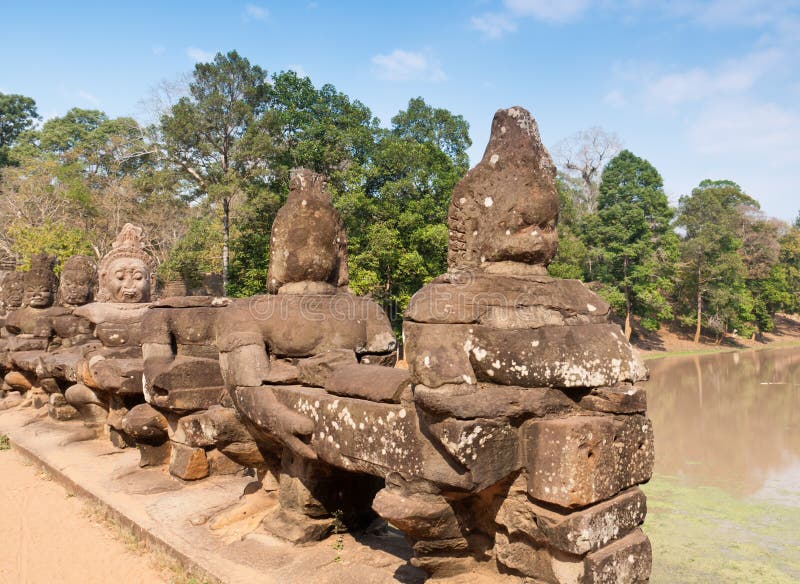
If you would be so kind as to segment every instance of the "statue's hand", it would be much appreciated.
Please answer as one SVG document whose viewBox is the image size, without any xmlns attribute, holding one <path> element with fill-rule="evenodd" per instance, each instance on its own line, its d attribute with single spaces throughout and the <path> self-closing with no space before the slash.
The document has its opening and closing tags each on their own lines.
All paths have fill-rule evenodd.
<svg viewBox="0 0 800 584">
<path fill-rule="evenodd" d="M 237 405 L 240 413 L 265 432 L 271 435 L 300 456 L 313 460 L 317 458 L 316 453 L 303 438 L 308 439 L 315 429 L 312 420 L 296 412 L 279 401 L 270 386 L 237 386 L 235 391 Z"/>
</svg>

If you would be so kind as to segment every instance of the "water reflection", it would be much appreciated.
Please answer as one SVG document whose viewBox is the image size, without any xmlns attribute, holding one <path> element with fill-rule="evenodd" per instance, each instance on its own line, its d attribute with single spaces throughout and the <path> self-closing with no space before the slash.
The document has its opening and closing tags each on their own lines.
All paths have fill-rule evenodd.
<svg viewBox="0 0 800 584">
<path fill-rule="evenodd" d="M 648 412 L 653 421 L 656 439 L 656 473 L 679 477 L 690 485 L 719 487 L 734 495 L 784 499 L 788 498 L 800 506 L 800 362 L 800 348 L 790 348 L 671 358 L 650 361 L 651 379 L 648 383 Z"/>
</svg>

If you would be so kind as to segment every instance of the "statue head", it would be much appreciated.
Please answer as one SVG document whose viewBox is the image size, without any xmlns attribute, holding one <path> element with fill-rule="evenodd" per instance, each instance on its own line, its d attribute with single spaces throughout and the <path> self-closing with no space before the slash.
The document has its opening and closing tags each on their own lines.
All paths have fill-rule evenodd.
<svg viewBox="0 0 800 584">
<path fill-rule="evenodd" d="M 31 258 L 31 267 L 24 275 L 24 290 L 23 305 L 33 308 L 47 308 L 53 304 L 58 284 L 58 280 L 54 272 L 56 257 L 38 253 Z"/>
<path fill-rule="evenodd" d="M 99 289 L 96 300 L 102 302 L 135 303 L 149 302 L 155 287 L 156 276 L 154 259 L 145 251 L 141 236 L 142 228 L 126 223 L 114 242 L 111 250 L 99 261 L 98 272 Z"/>
<path fill-rule="evenodd" d="M 293 169 L 291 173 L 290 191 L 286 202 L 278 212 L 272 227 L 270 245 L 270 260 L 267 285 L 268 291 L 274 293 L 285 286 L 282 293 L 293 288 L 290 284 L 297 290 L 333 291 L 347 285 L 348 277 L 346 260 L 347 240 L 343 222 L 337 210 L 333 207 L 325 176 L 306 169 Z"/>
<path fill-rule="evenodd" d="M 69 258 L 62 267 L 59 291 L 59 297 L 60 303 L 66 306 L 78 306 L 91 302 L 97 282 L 97 268 L 95 263 L 89 256 L 77 255 Z"/>
<path fill-rule="evenodd" d="M 559 201 L 555 183 L 556 169 L 549 154 L 542 143 L 536 122 L 528 111 L 519 106 L 497 111 L 494 117 L 490 139 L 482 159 L 453 189 L 448 216 L 449 232 L 449 252 L 448 263 L 451 268 L 478 268 L 491 269 L 492 264 L 508 264 L 511 270 L 524 271 L 527 266 L 537 266 L 544 270 L 556 253 L 558 241 L 556 228 L 559 210 Z"/>
<path fill-rule="evenodd" d="M 24 294 L 24 273 L 14 271 L 7 274 L 0 285 L 0 304 L 4 309 L 9 310 L 20 308 L 22 306 Z"/>
</svg>

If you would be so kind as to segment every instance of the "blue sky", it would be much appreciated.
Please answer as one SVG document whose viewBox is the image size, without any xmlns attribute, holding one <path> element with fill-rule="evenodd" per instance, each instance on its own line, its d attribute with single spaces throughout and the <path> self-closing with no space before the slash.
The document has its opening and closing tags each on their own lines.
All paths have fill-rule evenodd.
<svg viewBox="0 0 800 584">
<path fill-rule="evenodd" d="M 234 49 L 270 72 L 292 68 L 311 77 L 317 86 L 327 82 L 369 106 L 385 124 L 415 96 L 464 116 L 471 125 L 473 164 L 482 156 L 494 110 L 518 104 L 528 108 L 538 120 L 547 146 L 595 125 L 617 134 L 624 146 L 653 163 L 664 177 L 666 191 L 674 202 L 704 178 L 734 179 L 761 202 L 766 214 L 791 221 L 800 209 L 800 191 L 797 186 L 800 167 L 800 0 L 493 0 L 315 1 L 194 2 L 49 2 L 0 0 L 4 24 L 0 45 L 0 92 L 31 95 L 45 118 L 64 114 L 70 107 L 99 108 L 112 116 L 129 115 L 146 120 L 145 102 L 162 80 L 173 81 L 190 72 L 194 63 Z"/>
</svg>

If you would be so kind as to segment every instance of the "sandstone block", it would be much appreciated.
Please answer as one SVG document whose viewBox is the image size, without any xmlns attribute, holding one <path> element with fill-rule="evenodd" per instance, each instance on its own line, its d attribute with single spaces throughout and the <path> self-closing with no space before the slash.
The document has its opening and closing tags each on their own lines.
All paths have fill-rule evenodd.
<svg viewBox="0 0 800 584">
<path fill-rule="evenodd" d="M 549 414 L 564 413 L 575 410 L 575 403 L 559 389 L 549 388 L 526 388 L 483 383 L 473 385 L 459 384 L 447 384 L 434 389 L 420 384 L 414 387 L 414 401 L 431 414 L 449 416 L 460 419 L 491 418 L 503 418 L 542 417 Z"/>
<path fill-rule="evenodd" d="M 646 389 L 629 385 L 622 385 L 615 387 L 602 387 L 593 389 L 590 394 L 583 397 L 579 403 L 580 407 L 589 410 L 608 413 L 622 414 L 645 413 L 647 406 Z"/>
<path fill-rule="evenodd" d="M 170 463 L 169 470 L 172 475 L 185 480 L 198 480 L 209 476 L 209 466 L 205 451 L 201 448 L 194 448 L 178 443 L 172 443 L 172 451 L 170 457 Z"/>
<path fill-rule="evenodd" d="M 443 496 L 421 493 L 406 493 L 393 489 L 383 489 L 376 496 L 371 507 L 384 519 L 402 531 L 411 538 L 415 540 L 446 540 L 463 537 L 458 521 L 451 506 Z"/>
<path fill-rule="evenodd" d="M 585 561 L 585 584 L 643 584 L 649 582 L 652 563 L 652 550 L 648 537 L 638 529 L 625 537 L 612 543 L 605 547 L 586 556 Z"/>
<path fill-rule="evenodd" d="M 299 361 L 297 366 L 299 379 L 304 384 L 317 387 L 324 387 L 332 372 L 337 369 L 344 366 L 358 364 L 354 351 L 347 349 L 334 349 L 306 359 Z"/>
<path fill-rule="evenodd" d="M 532 421 L 523 426 L 523 447 L 528 469 L 528 493 L 534 499 L 569 508 L 585 506 L 611 497 L 623 489 L 649 479 L 652 472 L 653 450 L 651 423 L 643 416 L 622 416 L 617 420 L 610 416 L 582 416 L 562 419 Z"/>
<path fill-rule="evenodd" d="M 168 423 L 166 417 L 160 412 L 148 404 L 141 404 L 134 407 L 124 415 L 122 422 L 122 430 L 139 442 L 154 445 L 162 445 L 168 438 Z"/>
<path fill-rule="evenodd" d="M 643 522 L 646 514 L 646 499 L 644 494 L 639 488 L 632 488 L 611 499 L 574 512 L 560 512 L 536 504 L 529 499 L 524 491 L 511 491 L 497 513 L 496 521 L 504 527 L 511 536 L 521 535 L 541 545 L 547 545 L 572 554 L 581 555 L 596 550 L 631 531 Z"/>
<path fill-rule="evenodd" d="M 375 402 L 399 403 L 403 392 L 411 388 L 410 374 L 408 370 L 385 367 L 377 365 L 348 365 L 336 369 L 328 376 L 324 388 L 330 393 L 343 396 L 364 399 Z"/>
<path fill-rule="evenodd" d="M 140 443 L 136 445 L 140 455 L 139 467 L 143 467 L 160 466 L 165 465 L 170 462 L 172 451 L 172 444 L 169 440 L 159 445 L 155 445 Z M 117 432 L 114 433 L 121 437 L 122 435 Z M 126 444 L 123 440 L 121 444 Z"/>
<path fill-rule="evenodd" d="M 529 330 L 505 331 L 477 326 L 473 327 L 469 349 L 470 362 L 478 380 L 500 384 L 528 387 L 558 387 L 569 388 L 611 386 L 628 381 L 635 382 L 646 378 L 646 369 L 627 342 L 620 328 L 614 324 L 594 324 L 590 325 L 543 327 Z"/>
</svg>

